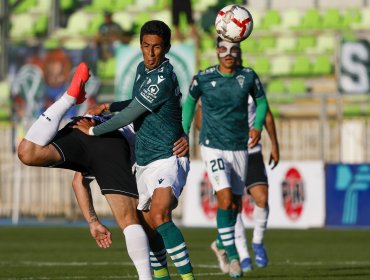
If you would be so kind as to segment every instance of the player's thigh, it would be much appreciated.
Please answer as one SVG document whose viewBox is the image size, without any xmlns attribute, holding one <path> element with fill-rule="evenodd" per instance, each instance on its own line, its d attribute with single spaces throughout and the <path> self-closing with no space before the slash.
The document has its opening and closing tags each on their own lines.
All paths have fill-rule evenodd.
<svg viewBox="0 0 370 280">
<path fill-rule="evenodd" d="M 41 146 L 34 143 L 28 140 L 23 139 L 18 147 L 18 155 L 20 159 L 23 163 L 27 165 L 38 166 L 47 166 L 47 165 L 59 162 L 63 159 L 60 154 L 55 147 L 49 144 L 45 146 Z"/>
<path fill-rule="evenodd" d="M 203 146 L 201 146 L 201 154 L 202 158 L 205 163 L 206 169 L 208 176 L 213 188 L 216 192 L 220 191 L 226 188 L 231 188 L 231 184 L 230 179 L 231 168 L 230 164 L 226 160 L 224 155 L 224 151 Z"/>
<path fill-rule="evenodd" d="M 129 225 L 134 224 L 139 224 L 139 221 L 136 209 L 137 205 L 137 199 L 129 196 L 117 194 L 104 194 L 112 211 L 117 223 L 122 230 Z"/>
<path fill-rule="evenodd" d="M 227 156 L 231 166 L 230 179 L 232 187 L 232 191 L 234 195 L 239 196 L 243 194 L 246 181 L 248 164 L 248 152 L 245 150 L 241 150 L 237 151 L 227 151 Z"/>
<path fill-rule="evenodd" d="M 186 181 L 187 176 L 189 169 L 189 160 L 185 157 L 177 158 L 175 155 L 169 158 L 157 160 L 145 166 L 136 166 L 136 178 L 139 195 L 139 203 L 138 210 L 149 210 L 154 192 L 158 189 L 170 187 L 172 194 L 172 201 L 176 202 L 174 205 L 172 202 L 172 206 L 175 207 Z"/>
</svg>

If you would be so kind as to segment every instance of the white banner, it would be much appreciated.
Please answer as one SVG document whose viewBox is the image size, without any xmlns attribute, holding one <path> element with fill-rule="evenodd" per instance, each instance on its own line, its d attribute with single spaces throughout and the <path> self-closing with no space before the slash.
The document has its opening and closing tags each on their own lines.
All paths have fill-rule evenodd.
<svg viewBox="0 0 370 280">
<path fill-rule="evenodd" d="M 267 171 L 269 178 L 269 198 L 270 214 L 267 227 L 284 228 L 298 228 L 323 227 L 325 222 L 325 198 L 324 175 L 324 164 L 320 161 L 315 161 L 293 162 L 283 161 L 273 170 L 268 169 Z M 215 218 L 216 214 L 217 204 L 202 161 L 192 161 L 190 171 L 184 192 L 183 211 L 183 225 L 190 227 L 216 227 L 216 222 Z M 245 195 L 243 201 L 243 219 L 247 227 L 253 227 L 253 216 L 252 216 L 254 205 L 249 196 Z"/>
</svg>

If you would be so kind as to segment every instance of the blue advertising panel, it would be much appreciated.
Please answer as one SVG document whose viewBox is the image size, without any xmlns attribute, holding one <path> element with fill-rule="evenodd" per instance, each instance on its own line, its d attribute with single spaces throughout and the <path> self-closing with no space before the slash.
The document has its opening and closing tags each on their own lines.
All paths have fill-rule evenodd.
<svg viewBox="0 0 370 280">
<path fill-rule="evenodd" d="M 326 166 L 326 225 L 331 226 L 370 226 L 370 164 L 330 164 Z"/>
</svg>

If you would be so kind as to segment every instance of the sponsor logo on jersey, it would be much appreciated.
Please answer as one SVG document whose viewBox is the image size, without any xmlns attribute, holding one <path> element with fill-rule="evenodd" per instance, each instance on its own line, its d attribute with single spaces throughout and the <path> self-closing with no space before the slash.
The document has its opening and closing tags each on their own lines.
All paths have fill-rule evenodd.
<svg viewBox="0 0 370 280">
<path fill-rule="evenodd" d="M 245 78 L 243 75 L 238 75 L 236 78 L 241 88 L 243 88 L 243 86 Z"/>
<path fill-rule="evenodd" d="M 157 84 L 159 84 L 166 79 L 165 78 L 163 75 L 158 75 L 158 79 Z"/>
<path fill-rule="evenodd" d="M 159 89 L 157 85 L 151 85 L 141 91 L 140 93 L 142 97 L 144 97 L 147 101 L 151 103 L 155 100 L 156 96 L 157 92 L 158 94 Z"/>
<path fill-rule="evenodd" d="M 303 210 L 305 197 L 304 192 L 304 182 L 301 173 L 296 168 L 292 167 L 285 173 L 285 178 L 281 184 L 283 200 L 283 206 L 288 217 L 292 220 L 297 220 L 301 215 Z"/>
</svg>

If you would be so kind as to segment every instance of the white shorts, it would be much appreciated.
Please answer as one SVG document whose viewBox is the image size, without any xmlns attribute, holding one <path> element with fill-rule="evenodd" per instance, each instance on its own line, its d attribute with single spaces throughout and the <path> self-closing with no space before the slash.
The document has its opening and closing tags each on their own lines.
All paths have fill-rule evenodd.
<svg viewBox="0 0 370 280">
<path fill-rule="evenodd" d="M 207 173 L 213 188 L 216 192 L 225 188 L 231 188 L 233 194 L 238 195 L 242 195 L 244 190 L 247 172 L 248 162 L 248 151 L 246 150 L 231 151 L 227 150 L 222 150 L 211 148 L 201 145 L 201 154 L 206 166 Z"/>
<path fill-rule="evenodd" d="M 189 163 L 189 159 L 186 157 L 179 158 L 173 155 L 172 157 L 155 161 L 145 166 L 140 166 L 136 165 L 136 178 L 139 197 L 138 210 L 149 210 L 152 196 L 154 191 L 156 188 L 171 187 L 174 196 L 178 200 L 184 186 L 185 186 L 188 172 L 190 168 Z"/>
</svg>

